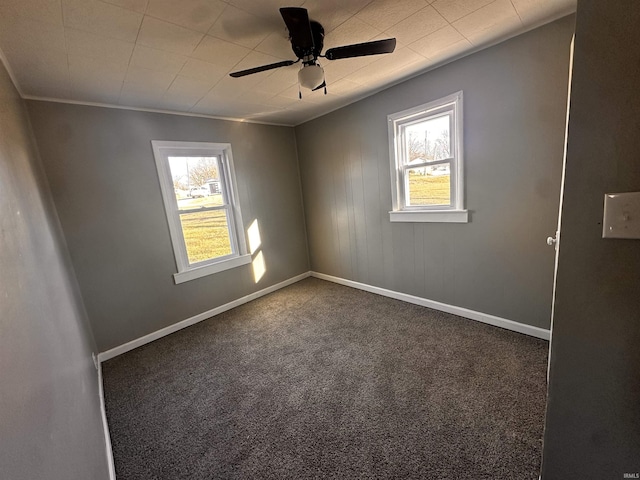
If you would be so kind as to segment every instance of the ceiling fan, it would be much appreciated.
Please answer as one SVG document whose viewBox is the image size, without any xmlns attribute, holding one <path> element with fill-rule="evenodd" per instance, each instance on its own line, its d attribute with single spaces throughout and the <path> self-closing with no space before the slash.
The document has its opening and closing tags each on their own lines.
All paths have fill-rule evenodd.
<svg viewBox="0 0 640 480">
<path fill-rule="evenodd" d="M 306 9 L 299 7 L 282 7 L 280 12 L 288 30 L 293 52 L 298 60 L 288 60 L 230 73 L 230 76 L 236 78 L 294 64 L 302 61 L 302 67 L 298 73 L 299 85 L 314 91 L 324 87 L 326 95 L 326 85 L 323 68 L 317 63 L 319 57 L 331 60 L 381 54 L 392 53 L 396 45 L 396 39 L 394 38 L 336 47 L 328 50 L 322 55 L 324 35 L 324 29 L 318 21 L 310 20 Z"/>
</svg>

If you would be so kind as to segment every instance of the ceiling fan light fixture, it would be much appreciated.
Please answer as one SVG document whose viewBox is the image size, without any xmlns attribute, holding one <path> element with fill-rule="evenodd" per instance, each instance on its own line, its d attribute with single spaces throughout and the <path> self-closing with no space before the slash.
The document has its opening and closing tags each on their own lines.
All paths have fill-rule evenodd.
<svg viewBox="0 0 640 480">
<path fill-rule="evenodd" d="M 324 81 L 324 70 L 317 63 L 312 65 L 307 65 L 300 69 L 298 73 L 298 79 L 301 86 L 312 90 L 320 86 Z"/>
</svg>

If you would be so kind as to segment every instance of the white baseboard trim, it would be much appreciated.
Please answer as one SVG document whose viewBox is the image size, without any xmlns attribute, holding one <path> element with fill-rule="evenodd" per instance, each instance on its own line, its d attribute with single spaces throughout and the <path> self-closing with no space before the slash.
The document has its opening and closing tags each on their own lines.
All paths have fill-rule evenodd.
<svg viewBox="0 0 640 480">
<path fill-rule="evenodd" d="M 550 331 L 537 327 L 524 324 L 492 315 L 479 312 L 403 293 L 369 285 L 317 272 L 312 271 L 310 276 L 388 297 L 418 305 L 449 313 L 509 330 L 546 340 L 550 340 Z"/>
<path fill-rule="evenodd" d="M 550 331 L 488 314 L 423 298 L 325 274 L 311 271 L 296 276 L 218 307 L 212 309 L 189 318 L 99 354 L 98 361 L 103 362 L 182 329 L 268 294 L 304 279 L 310 276 L 414 304 L 453 314 L 484 323 L 546 340 L 550 340 Z"/>
<path fill-rule="evenodd" d="M 110 480 L 116 480 L 115 468 L 112 447 L 106 414 L 103 383 L 102 370 L 101 364 L 99 362 L 97 365 L 99 389 L 99 397 L 105 442 L 107 462 L 108 463 L 109 475 Z"/>
<path fill-rule="evenodd" d="M 99 353 L 98 358 L 99 362 L 103 362 L 134 349 L 182 329 L 190 326 L 219 314 L 236 307 L 283 288 L 311 276 L 309 271 L 301 274 L 228 303 L 212 309 L 176 323 L 164 328 L 106 351 Z"/>
</svg>

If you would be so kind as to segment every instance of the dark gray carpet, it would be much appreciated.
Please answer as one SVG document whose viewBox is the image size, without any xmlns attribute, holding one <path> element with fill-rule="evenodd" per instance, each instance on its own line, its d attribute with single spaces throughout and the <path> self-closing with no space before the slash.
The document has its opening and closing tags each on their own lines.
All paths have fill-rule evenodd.
<svg viewBox="0 0 640 480">
<path fill-rule="evenodd" d="M 538 479 L 546 392 L 547 342 L 444 313 L 310 278 L 106 362 L 103 366 L 106 404 L 118 479 L 304 479 L 308 478 L 443 479 Z"/>
</svg>

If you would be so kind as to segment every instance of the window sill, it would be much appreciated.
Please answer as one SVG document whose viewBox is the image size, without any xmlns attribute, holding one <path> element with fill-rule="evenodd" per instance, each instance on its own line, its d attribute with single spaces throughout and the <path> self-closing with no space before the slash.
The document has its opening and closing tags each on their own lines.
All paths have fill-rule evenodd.
<svg viewBox="0 0 640 480">
<path fill-rule="evenodd" d="M 435 210 L 423 211 L 393 211 L 389 212 L 391 222 L 411 222 L 418 223 L 422 222 L 441 223 L 468 223 L 468 210 Z"/>
<path fill-rule="evenodd" d="M 233 268 L 251 263 L 251 255 L 245 254 L 247 255 L 242 255 L 218 262 L 177 273 L 173 275 L 175 284 L 178 284 L 206 276 L 212 274 L 221 272 Z"/>
</svg>

